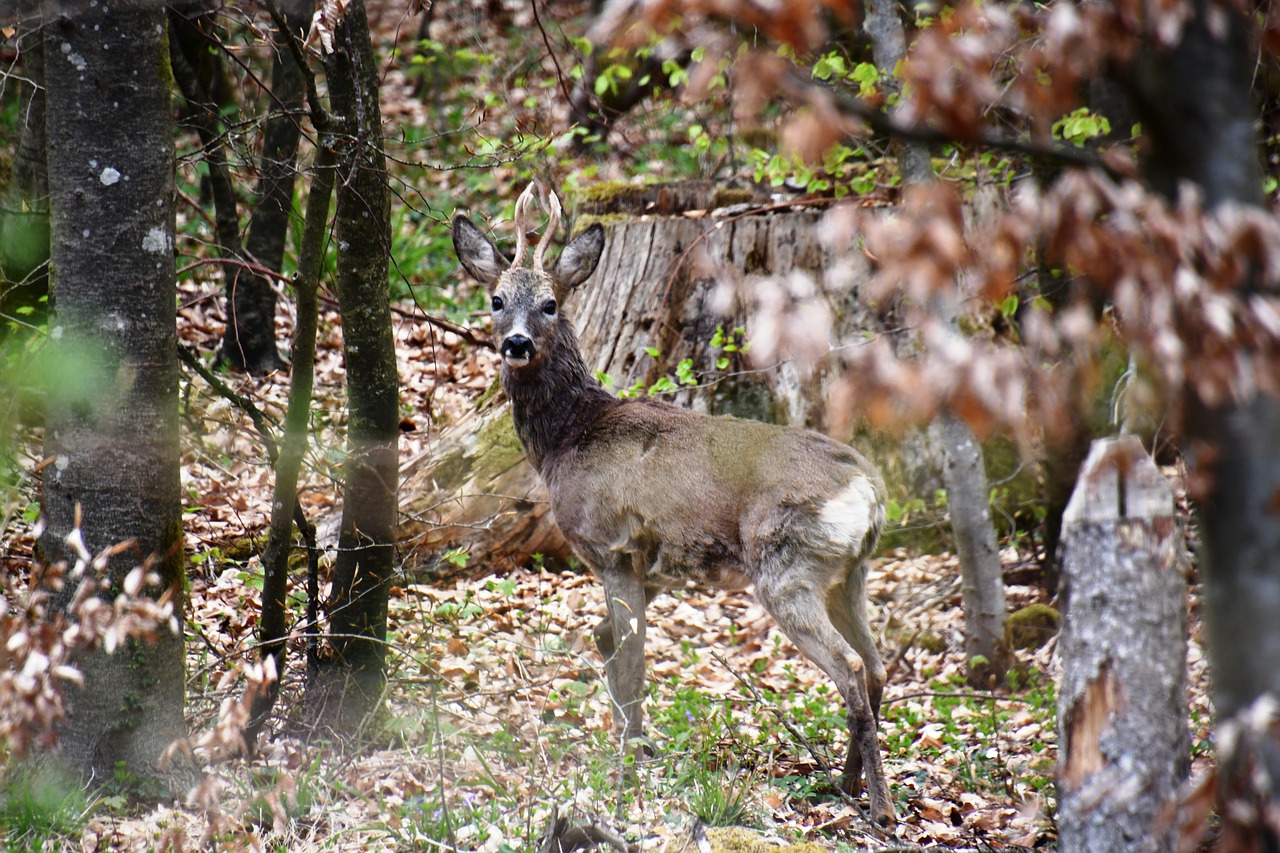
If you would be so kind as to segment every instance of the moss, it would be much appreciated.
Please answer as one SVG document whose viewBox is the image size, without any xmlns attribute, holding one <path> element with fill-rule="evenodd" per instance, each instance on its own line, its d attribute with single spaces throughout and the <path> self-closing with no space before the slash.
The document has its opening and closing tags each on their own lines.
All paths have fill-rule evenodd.
<svg viewBox="0 0 1280 853">
<path fill-rule="evenodd" d="M 647 191 L 647 185 L 618 180 L 602 182 L 580 187 L 573 192 L 572 200 L 577 203 L 587 205 L 606 205 L 621 198 Z"/>
<path fill-rule="evenodd" d="M 9 184 L 12 178 L 13 166 L 13 154 L 6 149 L 0 148 L 0 197 L 8 192 Z"/>
<path fill-rule="evenodd" d="M 1054 608 L 1044 603 L 1035 603 L 1022 608 L 1010 614 L 1007 622 L 1010 644 L 1017 649 L 1041 648 L 1058 630 L 1061 620 L 1060 613 Z"/>
<path fill-rule="evenodd" d="M 483 460 L 482 465 L 486 470 L 503 470 L 517 463 L 525 454 L 514 429 L 514 424 L 508 410 L 491 418 L 477 431 L 475 448 L 465 461 L 466 472 L 473 470 L 475 466 L 471 460 Z M 449 482 L 449 478 L 441 471 L 439 482 Z M 455 485 L 462 483 L 455 471 Z"/>
<path fill-rule="evenodd" d="M 753 187 L 718 187 L 714 190 L 712 208 L 728 207 L 733 205 L 747 203 L 757 200 L 758 196 Z"/>
<path fill-rule="evenodd" d="M 712 853 L 828 853 L 828 849 L 812 842 L 803 842 L 783 845 L 752 830 L 740 827 L 719 827 L 706 829 L 705 834 Z M 664 849 L 664 853 L 680 853 L 698 847 L 688 843 L 689 839 L 684 836 L 670 840 Z"/>
<path fill-rule="evenodd" d="M 607 228 L 615 224 L 632 221 L 636 218 L 631 214 L 612 213 L 590 213 L 579 215 L 574 222 L 573 237 L 580 233 L 592 224 L 598 223 Z"/>
<path fill-rule="evenodd" d="M 261 553 L 265 548 L 269 538 L 269 531 L 265 531 L 253 537 L 244 537 L 233 540 L 221 548 L 222 555 L 225 559 L 233 561 L 246 561 Z"/>
<path fill-rule="evenodd" d="M 478 410 L 483 410 L 496 398 L 501 390 L 501 383 L 499 375 L 495 375 L 492 381 L 488 387 L 476 402 L 475 407 Z"/>
<path fill-rule="evenodd" d="M 914 643 L 916 647 L 924 651 L 937 654 L 943 653 L 947 648 L 946 640 L 940 635 L 936 633 L 925 631 L 916 636 Z"/>
</svg>

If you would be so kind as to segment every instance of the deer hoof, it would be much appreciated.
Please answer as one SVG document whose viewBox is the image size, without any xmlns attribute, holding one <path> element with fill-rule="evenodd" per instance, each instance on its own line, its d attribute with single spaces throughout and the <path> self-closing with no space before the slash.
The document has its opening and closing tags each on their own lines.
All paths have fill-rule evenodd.
<svg viewBox="0 0 1280 853">
<path fill-rule="evenodd" d="M 889 829 L 895 826 L 897 822 L 896 814 L 892 806 L 886 802 L 880 803 L 872 803 L 870 816 L 873 822 L 883 829 Z"/>
</svg>

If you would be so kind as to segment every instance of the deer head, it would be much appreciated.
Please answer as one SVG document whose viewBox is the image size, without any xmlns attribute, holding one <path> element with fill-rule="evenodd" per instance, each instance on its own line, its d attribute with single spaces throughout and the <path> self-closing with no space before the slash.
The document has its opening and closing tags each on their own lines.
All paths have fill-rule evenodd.
<svg viewBox="0 0 1280 853">
<path fill-rule="evenodd" d="M 494 336 L 506 368 L 519 369 L 536 362 L 547 351 L 547 345 L 561 320 L 560 304 L 564 297 L 594 273 L 604 246 L 603 228 L 598 224 L 593 224 L 572 240 L 548 269 L 544 258 L 561 220 L 561 205 L 554 191 L 546 195 L 549 218 L 546 229 L 534 248 L 531 267 L 524 266 L 530 247 L 528 235 L 534 230 L 539 186 L 533 181 L 517 200 L 515 215 L 517 242 L 514 259 L 509 263 L 489 239 L 465 216 L 454 217 L 453 240 L 458 259 L 469 274 L 491 288 Z"/>
</svg>

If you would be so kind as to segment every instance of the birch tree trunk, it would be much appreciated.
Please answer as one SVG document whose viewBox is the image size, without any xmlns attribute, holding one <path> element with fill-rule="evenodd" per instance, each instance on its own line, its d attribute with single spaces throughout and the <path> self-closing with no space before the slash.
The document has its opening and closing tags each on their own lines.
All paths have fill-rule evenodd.
<svg viewBox="0 0 1280 853">
<path fill-rule="evenodd" d="M 1184 537 L 1174 509 L 1173 491 L 1135 436 L 1095 441 L 1064 517 L 1062 556 L 1065 613 L 1060 645 L 1063 673 L 1059 691 L 1059 832 L 1062 852 L 1174 850 L 1176 822 L 1159 818 L 1188 772 L 1186 581 L 1181 570 Z"/>
</svg>

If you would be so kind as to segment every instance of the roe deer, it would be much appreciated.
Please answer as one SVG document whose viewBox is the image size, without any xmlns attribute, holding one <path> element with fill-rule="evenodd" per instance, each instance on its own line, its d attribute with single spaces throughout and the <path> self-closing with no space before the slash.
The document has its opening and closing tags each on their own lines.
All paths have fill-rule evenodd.
<svg viewBox="0 0 1280 853">
<path fill-rule="evenodd" d="M 897 820 L 888 794 L 877 737 L 877 716 L 886 674 L 867 623 L 865 591 L 866 565 L 884 522 L 884 487 L 876 469 L 854 449 L 818 433 L 723 416 L 713 417 L 649 399 L 620 400 L 606 391 L 583 360 L 572 324 L 560 309 L 561 300 L 595 271 L 604 246 L 604 230 L 595 223 L 570 242 L 551 265 L 544 257 L 561 218 L 555 193 L 548 196 L 549 225 L 534 249 L 531 268 L 525 267 L 536 202 L 532 183 L 516 202 L 516 255 L 511 263 L 465 215 L 454 218 L 453 239 L 458 260 L 474 278 L 492 288 L 493 331 L 502 358 L 501 383 L 511 402 L 516 434 L 548 489 L 554 515 L 572 549 L 603 581 L 608 614 L 595 631 L 624 745 L 643 734 L 645 606 L 659 591 L 693 582 L 732 589 L 754 584 L 757 599 L 796 646 L 834 681 L 846 704 L 850 738 L 842 786 L 855 795 L 865 772 L 872 819 L 886 827 Z"/>
</svg>

